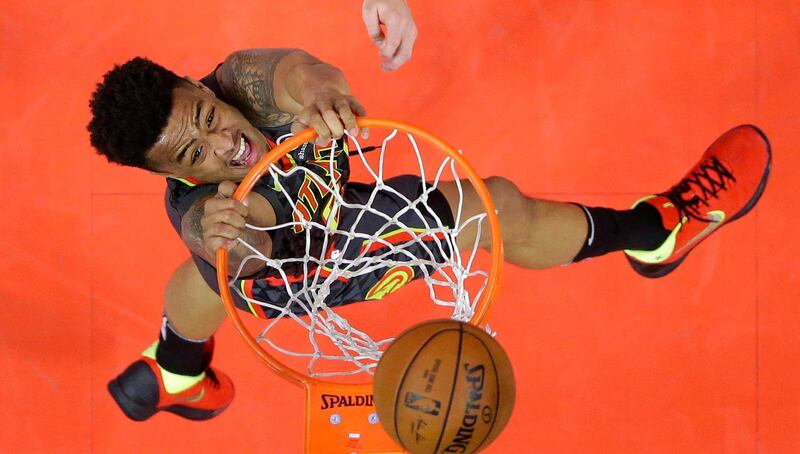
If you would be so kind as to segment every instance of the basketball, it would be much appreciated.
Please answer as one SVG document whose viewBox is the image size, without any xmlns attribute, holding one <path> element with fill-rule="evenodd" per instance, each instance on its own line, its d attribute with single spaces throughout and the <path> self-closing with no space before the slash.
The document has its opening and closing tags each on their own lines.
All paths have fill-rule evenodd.
<svg viewBox="0 0 800 454">
<path fill-rule="evenodd" d="M 398 336 L 383 354 L 374 376 L 374 403 L 382 425 L 392 438 L 405 449 L 413 453 L 475 453 L 485 448 L 497 437 L 509 420 L 515 400 L 515 382 L 509 358 L 498 342 L 481 329 L 468 324 L 452 320 L 434 320 L 415 325 Z"/>
</svg>

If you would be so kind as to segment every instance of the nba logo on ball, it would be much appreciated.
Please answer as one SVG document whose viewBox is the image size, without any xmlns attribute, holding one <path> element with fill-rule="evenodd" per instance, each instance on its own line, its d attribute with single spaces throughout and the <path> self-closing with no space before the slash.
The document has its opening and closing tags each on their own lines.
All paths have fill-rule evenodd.
<svg viewBox="0 0 800 454">
<path fill-rule="evenodd" d="M 475 453 L 487 447 L 500 433 L 508 421 L 513 409 L 515 390 L 514 376 L 508 356 L 496 340 L 483 331 L 471 325 L 451 320 L 437 320 L 419 324 L 402 333 L 384 353 L 375 373 L 374 389 L 375 405 L 382 424 L 391 437 L 403 447 L 413 453 Z"/>
</svg>

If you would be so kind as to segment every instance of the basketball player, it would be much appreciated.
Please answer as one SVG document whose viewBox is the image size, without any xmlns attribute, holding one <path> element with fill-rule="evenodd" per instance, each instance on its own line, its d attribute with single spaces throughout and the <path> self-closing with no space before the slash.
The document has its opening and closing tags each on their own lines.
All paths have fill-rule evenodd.
<svg viewBox="0 0 800 454">
<path fill-rule="evenodd" d="M 346 200 L 368 197 L 371 187 L 348 180 L 347 156 L 338 147 L 323 146 L 347 131 L 355 136 L 359 132 L 354 117 L 365 113 L 339 70 L 300 50 L 264 49 L 235 52 L 201 81 L 181 77 L 146 59 L 136 58 L 108 72 L 90 100 L 93 117 L 89 125 L 92 145 L 111 162 L 141 168 L 167 177 L 166 208 L 170 221 L 193 256 L 178 268 L 166 287 L 163 319 L 159 338 L 141 357 L 108 384 L 110 393 L 125 414 L 135 420 L 145 420 L 162 409 L 196 421 L 211 418 L 223 411 L 233 399 L 234 389 L 229 376 L 210 366 L 214 333 L 225 318 L 215 279 L 214 256 L 217 247 L 229 248 L 232 271 L 249 252 L 235 240 L 241 237 L 270 257 L 304 256 L 305 237 L 284 229 L 270 234 L 244 231 L 244 224 L 277 225 L 291 219 L 292 208 L 283 197 L 277 197 L 270 178 L 263 178 L 243 204 L 230 198 L 238 182 L 279 137 L 307 126 L 315 129 L 321 139 L 292 151 L 293 165 L 309 165 L 313 155 L 334 156 Z M 507 261 L 537 270 L 624 250 L 634 270 L 647 277 L 661 277 L 675 269 L 698 244 L 721 226 L 747 213 L 759 199 L 768 178 L 771 156 L 766 137 L 753 126 L 739 126 L 720 137 L 674 187 L 637 201 L 631 209 L 619 210 L 534 199 L 523 195 L 511 181 L 498 176 L 484 180 L 498 211 Z M 282 282 L 276 285 L 262 264 L 247 268 L 256 298 L 275 303 L 289 299 Z M 428 202 L 433 215 L 452 226 L 452 210 L 459 197 L 454 182 L 441 183 Z M 343 284 L 330 297 L 329 306 L 361 300 L 382 275 L 378 272 Z M 401 176 L 385 182 L 413 200 L 420 193 L 419 177 Z M 483 210 L 475 193 L 465 189 L 463 213 L 467 219 Z M 400 208 L 396 198 L 383 192 L 373 205 L 391 216 Z M 288 178 L 283 185 L 295 201 L 302 182 Z M 479 245 L 491 247 L 487 231 Z M 406 219 L 406 223 L 421 223 L 426 219 Z M 343 211 L 341 223 L 351 222 Z"/>
</svg>

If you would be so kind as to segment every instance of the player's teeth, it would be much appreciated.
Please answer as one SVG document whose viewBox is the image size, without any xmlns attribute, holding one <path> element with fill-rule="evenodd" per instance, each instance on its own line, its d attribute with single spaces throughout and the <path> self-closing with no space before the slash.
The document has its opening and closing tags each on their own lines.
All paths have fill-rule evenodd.
<svg viewBox="0 0 800 454">
<path fill-rule="evenodd" d="M 236 155 L 231 159 L 234 161 L 239 160 L 242 156 L 245 150 L 245 140 L 243 136 L 240 140 L 240 145 L 239 150 Z"/>
</svg>

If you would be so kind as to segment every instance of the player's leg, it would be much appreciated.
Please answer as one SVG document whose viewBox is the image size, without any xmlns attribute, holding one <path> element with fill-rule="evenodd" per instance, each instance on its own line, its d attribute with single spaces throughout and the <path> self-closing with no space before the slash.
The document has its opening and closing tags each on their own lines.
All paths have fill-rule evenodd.
<svg viewBox="0 0 800 454">
<path fill-rule="evenodd" d="M 484 181 L 490 193 L 499 217 L 506 260 L 512 263 L 529 268 L 546 268 L 570 262 L 579 251 L 587 234 L 588 224 L 580 207 L 570 204 L 538 200 L 524 196 L 513 182 L 501 177 L 491 177 Z M 464 180 L 460 186 L 463 197 L 462 220 L 484 211 L 480 198 L 471 183 Z M 459 188 L 454 182 L 441 182 L 439 188 L 451 207 L 457 207 L 459 202 Z M 458 236 L 459 248 L 470 248 L 477 233 L 477 223 L 472 223 Z M 491 244 L 488 227 L 484 222 L 480 243 L 481 247 L 488 248 Z"/>
<path fill-rule="evenodd" d="M 641 213 L 630 210 L 618 211 L 599 208 L 586 208 L 577 204 L 536 199 L 522 194 L 514 183 L 502 177 L 491 177 L 484 181 L 495 205 L 500 223 L 506 261 L 528 268 L 541 269 L 569 263 L 578 258 L 601 255 L 613 250 L 635 247 L 656 247 L 669 234 L 660 227 L 658 215 L 654 210 L 640 209 Z M 483 211 L 483 207 L 477 193 L 467 180 L 460 185 L 463 196 L 463 220 Z M 457 207 L 459 202 L 459 188 L 454 182 L 440 183 L 440 189 L 451 207 Z M 460 248 L 469 247 L 476 234 L 477 225 L 473 223 L 458 238 Z M 481 247 L 488 248 L 492 245 L 488 228 L 483 226 L 480 243 Z M 627 229 L 636 235 L 621 235 L 620 229 Z"/>
<path fill-rule="evenodd" d="M 719 227 L 744 215 L 753 208 L 763 192 L 770 172 L 771 150 L 765 135 L 754 126 L 744 125 L 728 131 L 711 145 L 697 164 L 675 185 L 668 191 L 641 199 L 629 210 L 587 207 L 575 204 L 540 200 L 524 196 L 512 182 L 496 176 L 485 181 L 498 212 L 506 257 L 512 263 L 531 268 L 544 268 L 624 249 L 635 270 L 646 277 L 662 277 L 676 268 L 693 248 Z M 463 219 L 484 211 L 470 183 L 463 181 Z M 451 207 L 458 207 L 459 191 L 454 182 L 440 183 L 440 189 Z M 459 236 L 460 247 L 471 247 L 469 238 L 475 238 L 475 225 Z M 481 247 L 491 247 L 488 229 L 483 229 Z"/>
<path fill-rule="evenodd" d="M 177 268 L 165 289 L 164 302 L 164 310 L 171 327 L 183 337 L 191 339 L 206 339 L 211 337 L 220 326 L 226 317 L 226 313 L 220 297 L 206 283 L 192 259 L 188 259 Z"/>
<path fill-rule="evenodd" d="M 234 395 L 233 382 L 223 373 L 210 367 L 214 341 L 212 336 L 225 318 L 225 311 L 219 296 L 208 286 L 193 261 L 189 259 L 177 268 L 167 285 L 165 293 L 164 315 L 158 341 L 143 352 L 142 357 L 109 383 L 109 391 L 125 414 L 135 420 L 143 420 L 162 410 L 170 411 L 186 418 L 198 420 L 207 419 L 217 415 L 227 407 Z"/>
</svg>

